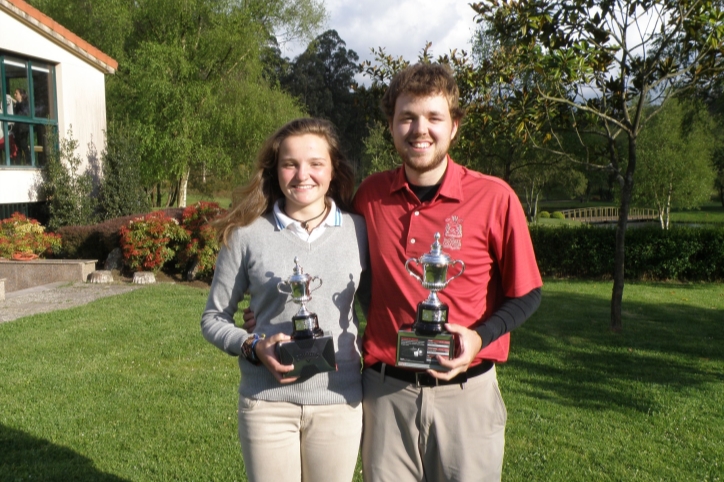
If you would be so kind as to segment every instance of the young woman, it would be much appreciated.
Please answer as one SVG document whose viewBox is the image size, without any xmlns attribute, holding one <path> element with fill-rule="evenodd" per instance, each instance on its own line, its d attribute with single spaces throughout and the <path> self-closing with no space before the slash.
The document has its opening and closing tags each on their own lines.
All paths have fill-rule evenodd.
<svg viewBox="0 0 724 482">
<path fill-rule="evenodd" d="M 258 156 L 256 170 L 251 182 L 242 189 L 240 199 L 227 216 L 217 222 L 222 245 L 206 307 L 201 320 L 202 333 L 207 340 L 230 355 L 238 356 L 241 378 L 238 416 L 240 441 L 248 479 L 252 481 L 348 481 L 352 479 L 358 452 L 362 425 L 359 325 L 352 303 L 366 262 L 367 242 L 365 226 L 361 218 L 348 212 L 353 192 L 353 172 L 341 153 L 338 140 L 330 123 L 319 119 L 296 119 L 282 127 L 266 141 Z M 334 340 L 337 371 L 316 374 L 306 378 L 284 378 L 294 365 L 281 365 L 275 353 L 276 344 L 290 339 L 292 317 L 300 308 L 288 296 L 277 291 L 277 284 L 292 276 L 295 256 L 307 275 L 321 277 L 322 284 L 306 307 L 318 315 L 320 328 Z M 256 323 L 253 335 L 234 324 L 238 304 L 248 291 Z"/>
</svg>

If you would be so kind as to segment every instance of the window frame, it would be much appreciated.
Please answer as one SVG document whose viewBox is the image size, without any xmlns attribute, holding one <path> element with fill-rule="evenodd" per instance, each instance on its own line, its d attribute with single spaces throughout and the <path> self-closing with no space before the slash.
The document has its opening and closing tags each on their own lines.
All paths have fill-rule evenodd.
<svg viewBox="0 0 724 482">
<path fill-rule="evenodd" d="M 39 125 L 47 126 L 49 131 L 46 135 L 53 136 L 57 150 L 58 116 L 57 91 L 56 64 L 45 60 L 36 59 L 5 50 L 0 50 L 0 100 L 5 106 L 6 96 L 11 95 L 6 84 L 5 69 L 5 58 L 10 57 L 25 62 L 26 75 L 27 81 L 28 109 L 30 116 L 19 116 L 14 113 L 9 115 L 5 107 L 0 114 L 0 126 L 4 139 L 8 139 L 8 123 L 20 122 L 28 125 L 28 134 L 30 158 L 30 165 L 17 165 L 11 163 L 10 152 L 10 142 L 5 142 L 3 147 L 5 162 L 0 162 L 0 169 L 9 168 L 21 168 L 36 169 L 42 167 L 37 158 L 35 150 L 35 127 Z M 33 75 L 33 62 L 43 64 L 43 68 L 48 68 L 53 88 L 48 100 L 53 104 L 49 110 L 50 118 L 36 117 L 35 102 L 35 93 Z"/>
</svg>

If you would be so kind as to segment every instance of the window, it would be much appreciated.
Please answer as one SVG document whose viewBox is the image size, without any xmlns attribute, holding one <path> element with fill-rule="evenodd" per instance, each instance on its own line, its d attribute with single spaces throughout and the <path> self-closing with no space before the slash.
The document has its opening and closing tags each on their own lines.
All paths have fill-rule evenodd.
<svg viewBox="0 0 724 482">
<path fill-rule="evenodd" d="M 49 143 L 57 131 L 57 116 L 54 66 L 41 61 L 21 58 L 6 52 L 0 51 L 0 168 L 11 166 L 39 167 L 45 164 Z"/>
</svg>

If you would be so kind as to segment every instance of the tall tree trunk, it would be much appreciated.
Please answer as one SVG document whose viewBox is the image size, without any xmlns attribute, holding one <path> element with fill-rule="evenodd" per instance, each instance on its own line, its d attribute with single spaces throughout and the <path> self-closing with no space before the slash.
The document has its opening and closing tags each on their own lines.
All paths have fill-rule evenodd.
<svg viewBox="0 0 724 482">
<path fill-rule="evenodd" d="M 624 287 L 625 253 L 625 236 L 627 227 L 628 217 L 633 190 L 635 166 L 636 166 L 636 139 L 629 137 L 629 157 L 626 172 L 623 178 L 621 200 L 615 238 L 616 238 L 615 246 L 613 286 L 611 304 L 611 316 L 610 327 L 613 331 L 618 332 L 622 330 L 622 302 Z"/>
<path fill-rule="evenodd" d="M 187 201 L 187 192 L 188 182 L 190 174 L 190 169 L 188 166 L 184 171 L 181 178 L 180 182 L 179 191 L 179 207 L 185 208 Z"/>
<path fill-rule="evenodd" d="M 670 227 L 670 219 L 671 199 L 673 188 L 673 186 L 670 182 L 668 189 L 666 205 L 665 212 L 665 228 L 667 231 Z"/>
<path fill-rule="evenodd" d="M 168 208 L 172 206 L 176 203 L 179 183 L 175 182 L 170 185 L 169 192 L 167 199 L 166 206 L 164 207 Z"/>
<path fill-rule="evenodd" d="M 162 197 L 161 188 L 161 184 L 160 182 L 156 184 L 156 199 L 155 206 L 157 207 L 161 207 Z"/>
</svg>

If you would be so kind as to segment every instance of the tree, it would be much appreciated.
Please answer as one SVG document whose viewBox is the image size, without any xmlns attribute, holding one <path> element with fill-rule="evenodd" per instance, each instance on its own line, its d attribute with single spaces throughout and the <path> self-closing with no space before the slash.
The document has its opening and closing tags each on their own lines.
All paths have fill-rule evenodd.
<svg viewBox="0 0 724 482">
<path fill-rule="evenodd" d="M 186 189 L 190 178 L 198 174 L 202 177 L 210 172 L 229 175 L 239 165 L 252 163 L 254 156 L 233 149 L 230 145 L 253 144 L 255 151 L 270 132 L 269 122 L 262 122 L 263 128 L 250 123 L 244 125 L 245 129 L 235 132 L 232 142 L 220 135 L 219 128 L 229 117 L 243 114 L 250 106 L 222 102 L 230 96 L 253 104 L 259 99 L 266 108 L 272 103 L 269 119 L 283 122 L 302 113 L 287 97 L 266 81 L 261 60 L 275 33 L 282 32 L 290 39 L 311 37 L 324 20 L 324 4 L 315 0 L 274 1 L 240 0 L 155 0 L 92 2 L 85 0 L 34 0 L 37 6 L 87 40 L 114 55 L 119 61 L 119 71 L 107 80 L 108 120 L 126 123 L 140 146 L 142 180 L 147 188 L 156 185 L 155 205 L 161 205 L 161 185 L 169 189 L 166 204 L 184 206 Z M 87 13 L 93 21 L 89 25 L 79 12 Z M 116 17 L 123 28 L 115 26 Z"/>
<path fill-rule="evenodd" d="M 526 0 L 515 2 L 490 0 L 472 5 L 479 20 L 490 24 L 495 38 L 504 39 L 516 47 L 516 68 L 532 74 L 535 104 L 517 103 L 533 112 L 522 128 L 532 132 L 545 128 L 554 142 L 547 149 L 578 162 L 590 163 L 590 159 L 573 156 L 562 143 L 556 143 L 556 119 L 566 120 L 575 132 L 598 135 L 605 143 L 608 169 L 614 173 L 621 189 L 619 216 L 617 227 L 611 310 L 611 328 L 616 331 L 622 328 L 621 311 L 624 283 L 624 256 L 625 236 L 637 164 L 637 142 L 643 126 L 670 98 L 687 90 L 710 83 L 721 73 L 723 66 L 724 15 L 720 3 L 701 0 Z M 621 137 L 625 140 L 625 150 L 619 150 Z M 526 90 L 520 89 L 517 94 L 523 98 Z"/>
<path fill-rule="evenodd" d="M 106 132 L 106 146 L 102 155 L 103 163 L 103 175 L 101 180 L 98 204 L 100 215 L 103 220 L 147 212 L 150 207 L 150 198 L 147 192 L 143 188 L 141 173 L 138 168 L 140 161 L 140 151 L 130 130 L 123 123 L 110 123 Z"/>
<path fill-rule="evenodd" d="M 369 135 L 364 139 L 363 162 L 365 169 L 365 177 L 373 173 L 380 172 L 400 166 L 400 159 L 396 152 L 387 124 L 375 121 L 369 130 Z"/>
<path fill-rule="evenodd" d="M 309 45 L 306 50 L 290 63 L 287 73 L 281 79 L 281 86 L 298 99 L 304 105 L 311 116 L 324 118 L 332 122 L 338 130 L 343 149 L 353 161 L 359 161 L 359 154 L 363 149 L 362 140 L 366 133 L 365 118 L 358 101 L 356 75 L 359 70 L 358 64 L 359 58 L 355 50 L 347 50 L 346 45 L 335 30 L 328 30 L 314 39 Z"/>
<path fill-rule="evenodd" d="M 711 162 L 714 149 L 714 122 L 703 105 L 696 105 L 687 107 L 674 98 L 647 124 L 640 134 L 638 147 L 639 181 L 636 185 L 633 200 L 639 204 L 656 205 L 662 229 L 669 229 L 671 207 L 688 208 L 698 207 L 709 199 L 715 178 Z"/>
<path fill-rule="evenodd" d="M 87 225 L 95 222 L 95 212 L 96 204 L 92 194 L 94 189 L 93 178 L 89 168 L 80 173 L 82 161 L 77 151 L 78 141 L 73 138 L 72 126 L 66 135 L 57 142 L 52 140 L 48 144 L 50 149 L 46 164 L 43 168 L 43 178 L 42 191 L 48 205 L 49 216 L 48 227 L 51 231 L 56 231 L 59 227 L 74 225 Z"/>
</svg>

